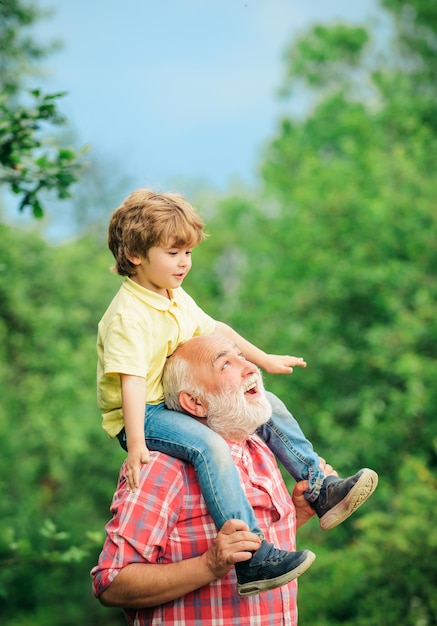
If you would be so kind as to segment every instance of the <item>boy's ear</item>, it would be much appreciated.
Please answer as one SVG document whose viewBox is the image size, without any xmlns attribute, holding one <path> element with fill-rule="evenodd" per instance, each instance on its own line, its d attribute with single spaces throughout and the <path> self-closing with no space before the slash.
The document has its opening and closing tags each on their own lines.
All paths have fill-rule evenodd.
<svg viewBox="0 0 437 626">
<path fill-rule="evenodd" d="M 139 256 L 130 256 L 128 255 L 127 257 L 128 259 L 132 264 L 137 266 L 141 264 L 141 257 Z"/>
<path fill-rule="evenodd" d="M 182 408 L 188 413 L 196 417 L 202 418 L 206 418 L 207 414 L 206 407 L 196 398 L 190 393 L 185 391 L 181 391 L 179 395 L 179 401 Z"/>
</svg>

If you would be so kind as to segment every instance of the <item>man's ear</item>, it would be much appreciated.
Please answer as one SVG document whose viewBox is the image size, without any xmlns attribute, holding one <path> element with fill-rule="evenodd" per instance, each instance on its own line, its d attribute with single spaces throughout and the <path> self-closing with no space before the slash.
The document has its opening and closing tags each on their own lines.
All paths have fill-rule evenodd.
<svg viewBox="0 0 437 626">
<path fill-rule="evenodd" d="M 207 417 L 207 411 L 205 406 L 198 399 L 188 392 L 182 390 L 179 395 L 179 402 L 182 408 L 188 413 L 196 417 L 203 418 Z"/>
</svg>

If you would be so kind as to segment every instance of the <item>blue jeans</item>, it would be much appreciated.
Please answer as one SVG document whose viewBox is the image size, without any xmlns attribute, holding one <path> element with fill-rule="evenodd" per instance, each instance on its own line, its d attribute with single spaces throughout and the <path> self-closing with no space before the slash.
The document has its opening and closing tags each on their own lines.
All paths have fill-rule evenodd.
<svg viewBox="0 0 437 626">
<path fill-rule="evenodd" d="M 271 392 L 266 391 L 266 395 L 272 407 L 272 417 L 268 422 L 257 429 L 257 433 L 281 462 L 285 468 L 296 481 L 303 480 L 309 480 L 309 488 L 305 494 L 306 499 L 311 502 L 318 498 L 324 478 L 324 473 L 319 467 L 319 458 L 311 443 L 305 436 L 296 420 L 281 400 Z"/>
<path fill-rule="evenodd" d="M 228 520 L 234 518 L 244 520 L 254 534 L 261 534 L 252 509 L 241 486 L 237 470 L 233 462 L 229 447 L 223 438 L 188 415 L 168 410 L 163 402 L 157 405 L 146 405 L 147 418 L 145 422 L 145 439 L 148 448 L 190 462 L 194 467 L 200 487 L 208 509 L 218 529 Z M 271 419 L 256 431 L 296 480 L 309 479 L 310 487 L 307 496 L 310 500 L 317 497 L 323 478 L 323 473 L 318 469 L 319 461 L 310 442 L 306 440 L 297 422 L 278 398 L 270 393 L 266 393 L 274 411 Z M 126 440 L 123 430 L 118 437 L 122 446 L 126 449 Z"/>
</svg>

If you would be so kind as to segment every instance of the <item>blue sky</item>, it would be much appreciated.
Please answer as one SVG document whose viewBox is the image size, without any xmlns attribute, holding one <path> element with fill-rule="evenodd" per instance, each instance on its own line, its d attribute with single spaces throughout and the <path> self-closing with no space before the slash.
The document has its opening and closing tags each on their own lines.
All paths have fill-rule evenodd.
<svg viewBox="0 0 437 626">
<path fill-rule="evenodd" d="M 263 146 L 272 136 L 282 105 L 276 95 L 282 79 L 284 68 L 282 57 L 286 46 L 296 34 L 316 22 L 339 20 L 350 22 L 364 21 L 375 15 L 377 0 L 90 0 L 40 0 L 39 5 L 54 8 L 54 16 L 40 22 L 33 34 L 45 41 L 56 38 L 63 42 L 63 49 L 44 61 L 47 77 L 45 86 L 47 90 L 68 92 L 61 105 L 81 144 L 90 143 L 96 155 L 101 155 L 121 171 L 129 173 L 135 186 L 173 187 L 176 180 L 200 181 L 221 191 L 234 181 L 253 182 Z"/>
</svg>

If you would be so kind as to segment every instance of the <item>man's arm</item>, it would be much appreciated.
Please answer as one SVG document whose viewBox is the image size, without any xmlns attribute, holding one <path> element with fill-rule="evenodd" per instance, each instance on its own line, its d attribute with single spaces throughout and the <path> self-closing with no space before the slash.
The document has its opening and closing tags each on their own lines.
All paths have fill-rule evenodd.
<svg viewBox="0 0 437 626">
<path fill-rule="evenodd" d="M 100 602 L 105 606 L 132 608 L 143 608 L 156 606 L 176 599 L 215 580 L 216 576 L 207 568 L 201 556 L 184 561 L 167 564 L 153 564 L 137 563 L 129 564 L 120 571 L 112 583 L 99 597 Z"/>
<path fill-rule="evenodd" d="M 131 563 L 121 569 L 116 577 L 110 585 L 99 597 L 100 602 L 105 606 L 129 608 L 144 608 L 156 606 L 172 601 L 189 593 L 227 574 L 235 563 L 251 558 L 251 551 L 255 551 L 259 546 L 259 540 L 257 536 L 247 530 L 247 526 L 242 520 L 228 520 L 220 530 L 209 549 L 203 555 L 175 563 L 163 564 Z"/>
</svg>

